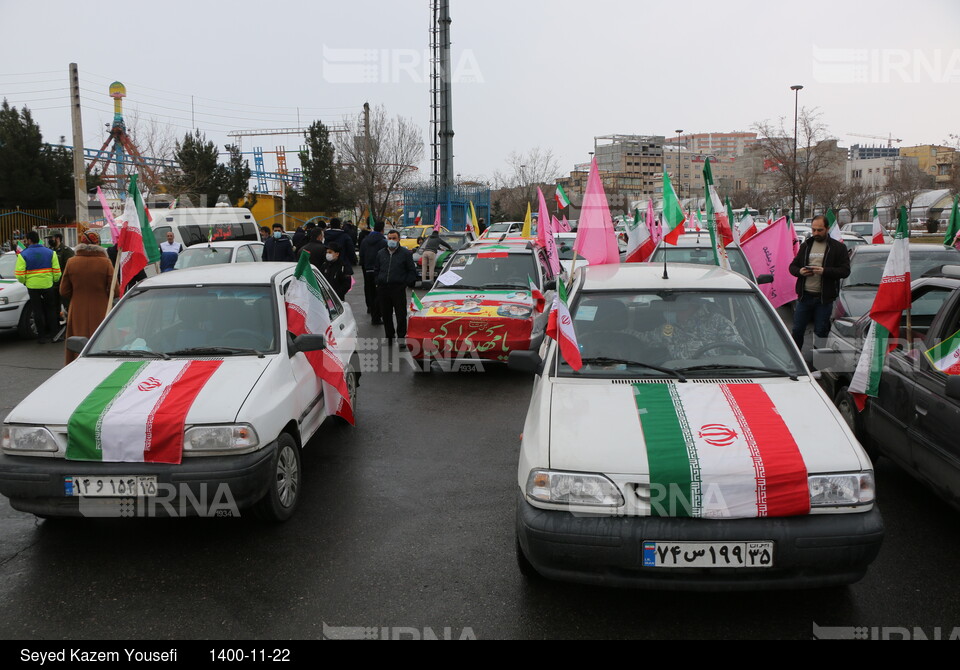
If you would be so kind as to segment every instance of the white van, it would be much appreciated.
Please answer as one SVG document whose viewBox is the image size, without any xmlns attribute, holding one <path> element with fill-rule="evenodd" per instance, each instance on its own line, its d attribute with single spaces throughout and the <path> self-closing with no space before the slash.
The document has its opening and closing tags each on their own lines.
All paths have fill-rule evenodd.
<svg viewBox="0 0 960 670">
<path fill-rule="evenodd" d="M 151 225 L 158 243 L 165 242 L 167 233 L 172 231 L 176 241 L 187 247 L 192 245 L 209 241 L 260 241 L 259 228 L 249 209 L 238 207 L 222 207 L 198 208 L 157 209 L 151 210 L 153 221 Z"/>
</svg>

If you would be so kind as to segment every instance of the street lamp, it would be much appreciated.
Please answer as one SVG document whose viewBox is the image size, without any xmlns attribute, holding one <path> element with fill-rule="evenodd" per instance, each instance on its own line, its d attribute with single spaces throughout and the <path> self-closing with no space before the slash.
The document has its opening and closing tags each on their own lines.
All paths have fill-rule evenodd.
<svg viewBox="0 0 960 670">
<path fill-rule="evenodd" d="M 680 137 L 680 136 L 683 131 L 682 129 L 678 129 L 674 131 L 677 133 L 678 170 L 677 176 L 678 194 L 682 195 L 681 167 Z"/>
<path fill-rule="evenodd" d="M 793 85 L 789 88 L 795 92 L 795 114 L 794 137 L 793 160 L 792 198 L 791 203 L 791 214 L 793 217 L 793 209 L 796 205 L 797 192 L 797 173 L 798 169 L 797 162 L 798 120 L 798 96 L 799 92 L 803 87 L 803 85 Z M 801 207 L 801 214 L 803 213 Z"/>
</svg>

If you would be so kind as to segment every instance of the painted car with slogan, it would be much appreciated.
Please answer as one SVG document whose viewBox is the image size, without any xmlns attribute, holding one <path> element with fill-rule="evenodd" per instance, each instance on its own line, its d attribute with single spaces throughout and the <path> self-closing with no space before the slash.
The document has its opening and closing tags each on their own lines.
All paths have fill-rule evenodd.
<svg viewBox="0 0 960 670">
<path fill-rule="evenodd" d="M 882 519 L 876 504 L 872 463 L 830 401 L 813 380 L 781 320 L 756 286 L 738 274 L 715 267 L 669 264 L 666 280 L 663 265 L 639 264 L 589 266 L 575 275 L 569 305 L 582 368 L 576 370 L 549 339 L 538 352 L 512 352 L 509 367 L 537 374 L 522 434 L 517 480 L 517 560 L 523 574 L 600 585 L 667 589 L 716 590 L 816 587 L 859 581 L 878 553 L 883 535 Z"/>
<path fill-rule="evenodd" d="M 422 298 L 421 307 L 410 313 L 407 336 L 408 351 L 423 371 L 429 371 L 434 360 L 446 367 L 455 365 L 470 366 L 480 362 L 506 363 L 511 351 L 537 349 L 543 340 L 549 312 L 543 307 L 552 300 L 556 279 L 551 273 L 544 249 L 530 239 L 502 237 L 496 240 L 478 241 L 457 252 L 448 262 L 433 288 Z M 539 297 L 531 288 L 532 280 Z"/>
<path fill-rule="evenodd" d="M 318 275 L 297 279 L 293 264 L 249 263 L 181 270 L 144 280 L 124 296 L 91 338 L 69 338 L 67 345 L 82 355 L 37 388 L 5 417 L 0 448 L 0 491 L 16 509 L 42 516 L 130 516 L 234 515 L 250 507 L 261 517 L 280 522 L 290 517 L 298 505 L 302 483 L 301 451 L 330 415 L 352 422 L 360 373 L 355 354 L 356 324 L 351 311 Z"/>
</svg>

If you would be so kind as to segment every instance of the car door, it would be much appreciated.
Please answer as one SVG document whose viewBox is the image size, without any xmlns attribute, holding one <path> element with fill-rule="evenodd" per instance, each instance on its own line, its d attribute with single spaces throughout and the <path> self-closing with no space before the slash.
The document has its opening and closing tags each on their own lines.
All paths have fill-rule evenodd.
<svg viewBox="0 0 960 670">
<path fill-rule="evenodd" d="M 947 375 L 934 368 L 930 361 L 924 356 L 918 363 L 915 375 L 915 396 L 911 409 L 915 414 L 914 422 L 909 431 L 911 451 L 917 474 L 932 485 L 939 493 L 949 500 L 960 502 L 960 401 L 946 396 Z M 960 330 L 960 296 L 954 291 L 951 299 L 944 304 L 941 316 L 928 333 L 924 343 L 927 350 Z"/>
<path fill-rule="evenodd" d="M 234 260 L 235 263 L 255 262 L 256 259 L 251 249 L 251 245 L 244 245 L 237 248 Z"/>
</svg>

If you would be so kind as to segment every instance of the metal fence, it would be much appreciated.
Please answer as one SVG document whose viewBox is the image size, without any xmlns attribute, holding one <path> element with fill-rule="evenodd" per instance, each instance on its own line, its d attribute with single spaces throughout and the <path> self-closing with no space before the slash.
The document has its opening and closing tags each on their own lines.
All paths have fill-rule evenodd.
<svg viewBox="0 0 960 670">
<path fill-rule="evenodd" d="M 65 243 L 72 246 L 76 244 L 76 225 L 66 225 L 58 218 L 56 209 L 50 208 L 48 209 L 26 209 L 0 210 L 0 243 L 4 250 L 10 250 L 15 231 L 19 231 L 21 235 L 31 230 L 37 230 L 43 243 L 44 238 L 55 233 L 63 233 Z"/>
<path fill-rule="evenodd" d="M 470 203 L 473 203 L 477 217 L 489 223 L 490 219 L 490 189 L 486 187 L 460 185 L 447 191 L 426 187 L 406 189 L 403 193 L 404 208 L 403 213 L 403 225 L 413 225 L 419 213 L 422 224 L 433 224 L 437 206 L 440 205 L 442 225 L 452 231 L 464 231 L 470 224 Z"/>
</svg>

